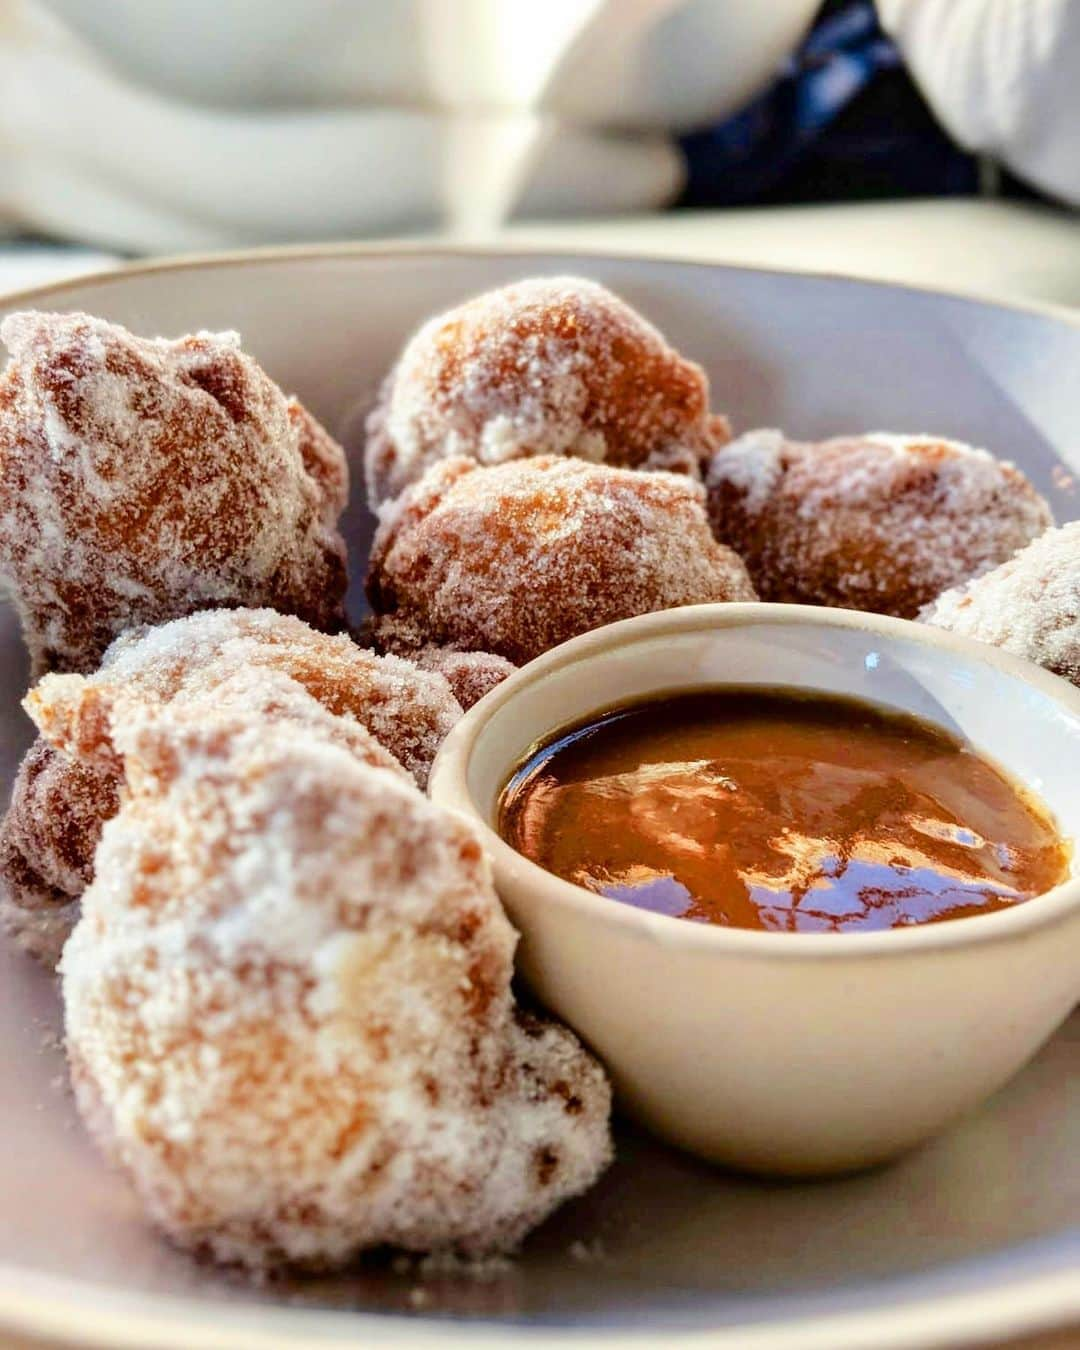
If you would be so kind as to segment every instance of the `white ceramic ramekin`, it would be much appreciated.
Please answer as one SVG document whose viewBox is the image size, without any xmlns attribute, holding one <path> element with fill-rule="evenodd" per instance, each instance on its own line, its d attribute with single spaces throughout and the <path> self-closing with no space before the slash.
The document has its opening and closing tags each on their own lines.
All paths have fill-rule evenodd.
<svg viewBox="0 0 1080 1350">
<path fill-rule="evenodd" d="M 598 896 L 548 873 L 512 850 L 494 831 L 500 790 L 529 748 L 555 730 L 613 704 L 653 694 L 727 684 L 792 686 L 863 697 L 928 719 L 966 738 L 1043 798 L 1067 838 L 1080 839 L 1080 692 L 1064 681 L 992 648 L 917 624 L 867 614 L 800 606 L 727 604 L 684 608 L 635 618 L 585 635 L 533 661 L 481 701 L 448 737 L 432 774 L 431 795 L 479 825 L 506 908 L 522 935 L 518 965 L 542 1001 L 575 1028 L 607 1064 L 623 1107 L 669 1141 L 710 1159 L 757 1171 L 793 1174 L 832 1173 L 877 1163 L 922 1142 L 1003 1084 L 1061 1024 L 1080 993 L 1080 880 L 1075 879 L 1007 912 L 876 933 L 796 934 L 723 929 L 652 914 Z"/>
</svg>

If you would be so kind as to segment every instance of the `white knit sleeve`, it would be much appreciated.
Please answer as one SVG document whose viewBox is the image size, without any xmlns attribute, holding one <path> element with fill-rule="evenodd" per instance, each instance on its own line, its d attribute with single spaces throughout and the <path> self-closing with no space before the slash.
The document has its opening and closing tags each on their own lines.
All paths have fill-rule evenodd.
<svg viewBox="0 0 1080 1350">
<path fill-rule="evenodd" d="M 914 79 L 946 129 L 963 147 L 993 156 L 1034 185 L 1073 204 L 1080 205 L 1080 0 L 877 0 L 882 22 L 899 46 Z"/>
</svg>

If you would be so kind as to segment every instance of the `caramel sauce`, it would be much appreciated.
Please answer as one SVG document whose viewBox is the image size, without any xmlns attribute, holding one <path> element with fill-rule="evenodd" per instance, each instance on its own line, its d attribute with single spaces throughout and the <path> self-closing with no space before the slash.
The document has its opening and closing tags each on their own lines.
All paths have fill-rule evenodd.
<svg viewBox="0 0 1080 1350">
<path fill-rule="evenodd" d="M 963 741 L 924 721 L 852 699 L 780 689 L 724 688 L 618 707 L 563 733 L 530 754 L 503 790 L 499 832 L 520 853 L 557 875 L 609 898 L 658 913 L 724 926 L 797 932 L 874 930 L 959 918 L 1007 908 L 1048 890 L 1069 875 L 1070 851 L 1044 806 Z"/>
</svg>

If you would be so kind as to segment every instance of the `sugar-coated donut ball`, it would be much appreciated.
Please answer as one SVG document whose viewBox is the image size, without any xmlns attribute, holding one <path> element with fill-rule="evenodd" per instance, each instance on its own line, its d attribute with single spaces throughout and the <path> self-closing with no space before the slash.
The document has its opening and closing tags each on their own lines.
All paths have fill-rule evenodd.
<svg viewBox="0 0 1080 1350">
<path fill-rule="evenodd" d="M 650 323 L 623 301 L 599 284 L 571 276 L 525 280 L 481 295 L 426 323 L 408 342 L 383 387 L 368 424 L 365 478 L 372 508 L 396 496 L 440 459 L 463 454 L 487 465 L 531 455 L 570 455 L 623 467 L 667 469 L 697 474 L 701 463 L 730 436 L 725 418 L 710 413 L 708 382 L 702 368 L 681 356 Z"/>
<path fill-rule="evenodd" d="M 321 628 L 341 626 L 345 585 L 345 547 L 336 525 L 348 489 L 344 452 L 299 404 L 289 399 L 241 349 L 236 334 L 198 334 L 173 341 L 137 338 L 122 328 L 82 314 L 11 314 L 0 327 L 12 358 L 0 377 L 0 576 L 18 608 L 36 675 L 49 669 L 91 672 L 117 634 L 135 624 L 161 622 L 208 607 L 251 604 L 293 613 Z"/>
<path fill-rule="evenodd" d="M 774 429 L 745 433 L 712 457 L 706 476 L 710 517 L 716 537 L 741 553 L 762 600 L 816 604 L 857 609 L 910 618 L 945 589 L 1003 561 L 1053 522 L 1048 504 L 1015 466 L 966 445 L 933 437 L 874 433 L 811 444 L 791 441 Z"/>
<path fill-rule="evenodd" d="M 92 878 L 94 857 L 103 822 L 117 812 L 120 787 L 112 767 L 74 761 L 39 736 L 24 757 L 16 775 L 8 808 L 0 825 L 0 923 L 18 946 L 49 966 L 54 965 L 77 917 L 79 897 Z"/>
<path fill-rule="evenodd" d="M 343 732 L 364 731 L 378 743 L 384 760 L 401 763 L 423 787 L 439 745 L 463 711 L 445 678 L 403 659 L 362 650 L 350 638 L 319 633 L 298 619 L 268 610 L 213 610 L 157 627 L 128 631 L 109 648 L 101 667 L 92 677 L 52 674 L 28 694 L 27 708 L 42 734 L 19 768 L 9 810 L 0 829 L 0 917 L 20 945 L 52 964 L 78 915 L 78 900 L 93 874 L 93 860 L 102 826 L 118 806 L 119 766 L 98 753 L 104 736 L 102 722 L 117 695 L 143 703 L 165 703 L 205 697 L 222 707 L 237 699 L 258 707 L 269 685 L 251 685 L 258 675 L 273 672 L 286 684 L 286 696 L 276 695 L 266 709 L 268 720 L 338 718 Z M 356 743 L 366 758 L 373 753 L 367 737 Z"/>
<path fill-rule="evenodd" d="M 484 468 L 463 457 L 440 462 L 384 512 L 372 551 L 367 591 L 376 615 L 393 615 L 421 630 L 433 644 L 491 652 L 517 665 L 574 636 L 616 620 L 671 607 L 704 602 L 754 599 L 754 591 L 739 556 L 713 540 L 705 513 L 703 488 L 688 477 L 664 473 L 644 474 L 575 459 L 544 456 Z"/>
<path fill-rule="evenodd" d="M 519 1014 L 510 991 L 515 935 L 500 907 L 479 842 L 466 823 L 428 802 L 408 778 L 362 761 L 313 729 L 279 724 L 270 735 L 262 718 L 214 711 L 209 702 L 132 708 L 114 716 L 110 730 L 129 784 L 124 803 L 102 835 L 96 875 L 61 963 L 67 1048 L 78 1107 L 94 1138 L 131 1181 L 156 1226 L 183 1248 L 258 1270 L 287 1264 L 329 1270 L 374 1245 L 483 1254 L 511 1248 L 559 1203 L 590 1185 L 609 1160 L 609 1089 L 602 1070 L 565 1028 Z"/>
<path fill-rule="evenodd" d="M 1031 661 L 1080 686 L 1080 521 L 1047 531 L 1000 566 L 962 586 L 947 591 L 925 610 L 921 616 L 929 624 L 994 645 Z"/>
</svg>

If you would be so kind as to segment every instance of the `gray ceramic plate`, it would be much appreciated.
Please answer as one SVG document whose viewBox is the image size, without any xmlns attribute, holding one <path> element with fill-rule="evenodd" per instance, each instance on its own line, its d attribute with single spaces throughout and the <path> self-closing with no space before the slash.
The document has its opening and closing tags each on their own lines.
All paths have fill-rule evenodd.
<svg viewBox="0 0 1080 1350">
<path fill-rule="evenodd" d="M 149 1233 L 123 1184 L 102 1166 L 80 1131 L 65 1089 L 55 989 L 31 962 L 0 949 L 0 1326 L 108 1345 L 501 1344 L 526 1337 L 534 1345 L 595 1346 L 620 1333 L 657 1345 L 773 1346 L 942 1345 L 1080 1318 L 1080 1021 L 1074 1018 L 1009 1087 L 941 1140 L 889 1169 L 831 1183 L 772 1185 L 715 1172 L 627 1130 L 620 1134 L 618 1162 L 598 1187 L 535 1234 L 519 1259 L 482 1279 L 367 1263 L 345 1279 L 254 1287 L 192 1264 Z M 741 427 L 770 423 L 807 437 L 856 429 L 928 430 L 990 446 L 1016 460 L 1051 498 L 1060 520 L 1080 514 L 1069 467 L 1080 468 L 1080 323 L 1063 313 L 1009 308 L 943 295 L 830 278 L 624 259 L 331 248 L 148 267 L 21 296 L 20 304 L 92 311 L 148 334 L 234 326 L 271 373 L 356 449 L 363 411 L 403 338 L 420 319 L 478 290 L 532 273 L 574 270 L 613 285 L 710 369 L 717 404 Z M 17 705 L 26 673 L 16 630 L 7 612 L 0 615 L 0 770 L 8 781 L 29 733 Z M 357 499 L 348 525 L 359 577 L 370 524 Z"/>
</svg>

